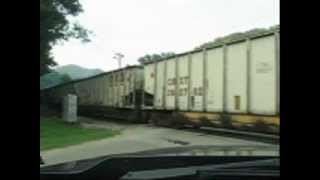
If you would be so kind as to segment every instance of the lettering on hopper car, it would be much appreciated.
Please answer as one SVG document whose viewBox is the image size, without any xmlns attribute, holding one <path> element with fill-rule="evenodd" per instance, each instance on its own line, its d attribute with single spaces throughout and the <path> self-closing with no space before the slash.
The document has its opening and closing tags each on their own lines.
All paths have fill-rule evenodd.
<svg viewBox="0 0 320 180">
<path fill-rule="evenodd" d="M 203 87 L 197 87 L 193 88 L 193 95 L 196 96 L 203 96 Z"/>
<path fill-rule="evenodd" d="M 170 86 L 171 85 L 176 85 L 176 78 L 172 78 L 167 80 L 168 82 L 166 83 Z"/>
<path fill-rule="evenodd" d="M 179 85 L 187 85 L 188 83 L 189 77 L 187 76 L 184 77 L 180 77 L 178 80 L 178 82 L 177 81 L 177 79 L 175 78 L 168 78 L 167 82 L 168 86 L 175 85 L 178 83 L 181 84 Z"/>
<path fill-rule="evenodd" d="M 189 76 L 186 76 L 182 77 L 177 78 L 179 79 L 173 78 L 168 78 L 167 83 L 168 85 L 167 96 L 175 96 L 177 93 L 179 97 L 180 96 L 187 96 L 188 94 L 188 90 Z M 197 87 L 193 88 L 191 92 L 193 96 L 203 96 L 203 87 L 199 86 L 201 87 Z M 177 85 L 178 82 L 180 86 L 178 90 L 175 89 L 175 87 L 171 87 Z"/>
<path fill-rule="evenodd" d="M 186 88 L 182 88 L 180 89 L 179 90 L 179 96 L 187 96 L 188 94 L 188 89 Z"/>
<path fill-rule="evenodd" d="M 193 87 L 192 94 L 194 96 L 203 96 L 203 87 L 195 87 L 194 89 Z M 178 96 L 187 96 L 188 94 L 188 88 L 179 88 L 178 91 Z M 176 90 L 174 89 L 168 89 L 167 92 L 167 96 L 175 96 L 176 94 Z"/>
<path fill-rule="evenodd" d="M 257 62 L 256 69 L 256 73 L 267 73 L 272 71 L 272 68 L 270 64 L 266 62 L 259 62 L 258 64 Z"/>
<path fill-rule="evenodd" d="M 167 96 L 174 96 L 175 94 L 175 90 L 167 90 Z"/>
</svg>

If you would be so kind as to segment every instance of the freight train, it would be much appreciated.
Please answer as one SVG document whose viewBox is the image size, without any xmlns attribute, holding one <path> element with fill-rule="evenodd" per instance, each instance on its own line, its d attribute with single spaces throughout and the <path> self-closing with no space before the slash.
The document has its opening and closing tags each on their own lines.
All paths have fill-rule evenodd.
<svg viewBox="0 0 320 180">
<path fill-rule="evenodd" d="M 138 119 L 141 113 L 141 107 L 143 80 L 143 66 L 130 66 L 123 68 L 108 72 L 103 73 L 87 78 L 76 80 L 41 90 L 41 102 L 49 105 L 54 108 L 61 108 L 62 98 L 69 94 L 75 94 L 78 98 L 78 109 L 80 114 L 95 116 L 99 117 L 104 116 L 120 119 L 127 119 L 131 121 L 134 121 Z"/>
<path fill-rule="evenodd" d="M 47 103 L 57 105 L 61 104 L 62 97 L 68 94 L 76 94 L 79 100 L 78 105 L 80 114 L 104 116 L 129 120 L 135 122 L 151 122 L 158 125 L 180 127 L 188 125 L 197 128 L 204 126 L 209 126 L 238 129 L 249 131 L 257 131 L 267 133 L 279 133 L 280 115 L 280 39 L 280 28 L 261 34 L 210 47 L 179 54 L 156 61 L 145 63 L 140 66 L 130 66 L 117 70 L 104 73 L 88 78 L 70 82 L 50 88 L 42 90 L 41 93 Z"/>
</svg>

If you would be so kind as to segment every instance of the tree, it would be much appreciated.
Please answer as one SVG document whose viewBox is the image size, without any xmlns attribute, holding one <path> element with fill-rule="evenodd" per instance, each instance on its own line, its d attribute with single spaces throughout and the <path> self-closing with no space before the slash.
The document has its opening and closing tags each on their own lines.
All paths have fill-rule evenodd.
<svg viewBox="0 0 320 180">
<path fill-rule="evenodd" d="M 173 52 L 163 52 L 159 54 L 147 54 L 144 56 L 139 58 L 138 61 L 142 64 L 150 62 L 157 61 L 157 60 L 169 57 L 175 55 L 175 53 Z"/>
<path fill-rule="evenodd" d="M 274 25 L 276 26 L 272 26 L 269 28 L 257 28 L 253 29 L 243 32 L 238 32 L 230 34 L 226 36 L 216 38 L 212 41 L 210 41 L 199 46 L 194 49 L 199 49 L 206 48 L 227 43 L 238 40 L 245 39 L 245 38 L 261 34 L 265 33 L 269 31 L 274 31 L 274 30 L 279 28 L 281 26 L 277 25 Z"/>
<path fill-rule="evenodd" d="M 83 11 L 82 7 L 78 0 L 40 0 L 40 75 L 50 72 L 50 67 L 57 65 L 51 54 L 52 47 L 59 41 L 65 41 L 71 38 L 81 39 L 84 43 L 89 41 L 88 37 L 91 32 L 82 27 L 79 23 L 72 23 L 66 18 L 76 16 Z"/>
</svg>

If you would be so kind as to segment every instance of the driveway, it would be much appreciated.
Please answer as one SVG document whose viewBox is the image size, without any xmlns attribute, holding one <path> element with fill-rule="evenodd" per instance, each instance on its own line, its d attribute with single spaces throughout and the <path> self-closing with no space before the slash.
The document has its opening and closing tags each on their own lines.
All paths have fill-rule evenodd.
<svg viewBox="0 0 320 180">
<path fill-rule="evenodd" d="M 121 134 L 112 138 L 110 138 L 88 142 L 63 148 L 40 152 L 46 164 L 53 164 L 75 160 L 91 158 L 99 156 L 114 154 L 138 152 L 139 151 L 156 149 L 168 147 L 199 145 L 267 145 L 267 144 L 228 137 L 216 136 L 203 133 L 199 133 L 160 127 L 155 127 L 145 124 L 141 125 L 131 124 L 121 124 L 113 122 L 105 122 L 97 121 L 87 118 L 79 118 L 83 126 L 90 128 L 104 128 L 121 130 Z"/>
</svg>

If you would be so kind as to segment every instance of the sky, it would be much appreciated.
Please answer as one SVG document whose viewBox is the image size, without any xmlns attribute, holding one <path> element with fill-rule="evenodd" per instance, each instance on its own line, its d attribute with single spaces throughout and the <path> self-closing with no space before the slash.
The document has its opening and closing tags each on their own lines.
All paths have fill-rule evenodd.
<svg viewBox="0 0 320 180">
<path fill-rule="evenodd" d="M 78 40 L 71 40 L 55 46 L 52 52 L 56 62 L 60 65 L 75 64 L 87 68 L 97 68 L 107 71 L 118 68 L 118 63 L 113 57 L 115 53 L 120 52 L 125 55 L 122 61 L 122 66 L 138 64 L 138 58 L 147 54 L 166 52 L 171 51 L 171 52 L 180 53 L 188 51 L 203 43 L 210 41 L 218 37 L 255 28 L 266 28 L 280 23 L 279 20 L 279 8 L 280 0 L 79 0 L 85 11 L 71 21 L 77 21 L 85 27 L 94 32 L 90 43 L 83 43 Z"/>
</svg>

